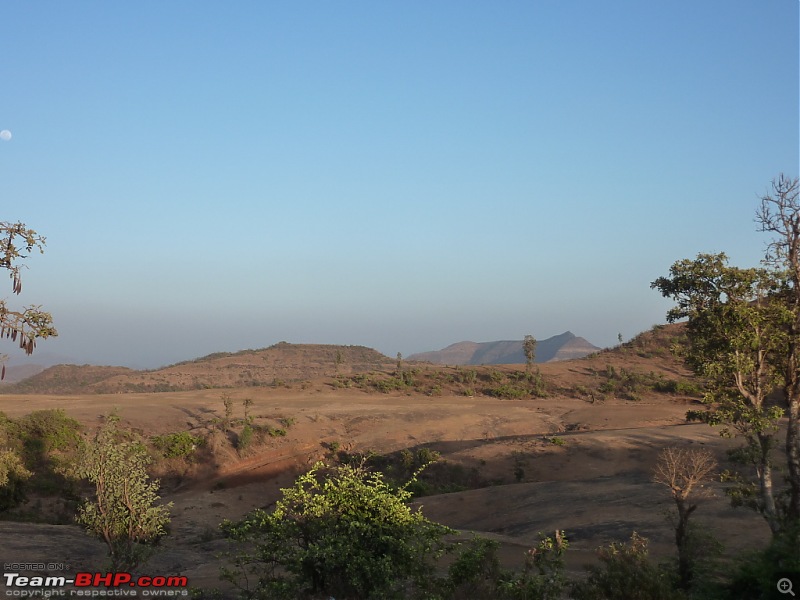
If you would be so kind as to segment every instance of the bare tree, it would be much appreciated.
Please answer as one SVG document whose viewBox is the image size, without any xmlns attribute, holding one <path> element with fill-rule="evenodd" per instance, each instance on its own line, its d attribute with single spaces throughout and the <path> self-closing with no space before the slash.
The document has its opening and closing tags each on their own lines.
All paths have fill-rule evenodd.
<svg viewBox="0 0 800 600">
<path fill-rule="evenodd" d="M 662 450 L 654 470 L 653 481 L 669 488 L 677 509 L 678 517 L 675 527 L 675 538 L 678 551 L 678 568 L 681 588 L 687 589 L 692 582 L 694 557 L 690 543 L 689 518 L 699 505 L 689 498 L 696 500 L 708 496 L 711 491 L 703 485 L 710 477 L 717 466 L 716 460 L 708 450 L 689 449 L 669 447 Z"/>
</svg>

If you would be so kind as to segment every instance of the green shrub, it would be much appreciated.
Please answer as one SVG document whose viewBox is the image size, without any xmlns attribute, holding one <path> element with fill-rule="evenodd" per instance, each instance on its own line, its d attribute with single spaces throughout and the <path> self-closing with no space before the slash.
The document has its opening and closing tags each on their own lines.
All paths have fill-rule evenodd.
<svg viewBox="0 0 800 600">
<path fill-rule="evenodd" d="M 204 442 L 203 438 L 193 436 L 188 432 L 184 431 L 175 433 L 152 437 L 151 439 L 156 449 L 166 458 L 186 457 L 191 455 Z"/>
<path fill-rule="evenodd" d="M 16 507 L 23 503 L 26 499 L 26 481 L 31 477 L 32 473 L 26 469 L 20 457 L 12 450 L 7 449 L 5 450 L 0 450 L 0 513 Z"/>
<path fill-rule="evenodd" d="M 568 548 L 568 542 L 563 531 L 556 531 L 554 537 L 544 536 L 539 532 L 540 540 L 538 545 L 527 552 L 523 571 L 520 575 L 514 574 L 506 577 L 500 586 L 500 597 L 512 600 L 556 600 L 562 598 L 567 581 L 564 574 L 564 563 L 563 556 Z"/>
<path fill-rule="evenodd" d="M 404 470 L 410 473 L 413 469 L 415 464 L 415 458 L 414 453 L 407 449 L 401 450 L 399 455 L 400 459 L 400 463 Z"/>
<path fill-rule="evenodd" d="M 653 389 L 658 392 L 672 394 L 690 396 L 700 396 L 704 393 L 702 386 L 692 381 L 684 381 L 661 378 L 653 384 Z"/>
<path fill-rule="evenodd" d="M 563 531 L 556 531 L 554 537 L 545 537 L 540 533 L 540 543 L 526 553 L 524 566 L 521 572 L 508 571 L 501 568 L 497 556 L 498 542 L 477 537 L 469 541 L 450 567 L 447 580 L 447 597 L 455 599 L 465 598 L 487 600 L 556 600 L 562 598 L 566 585 L 563 556 L 569 546 Z"/>
<path fill-rule="evenodd" d="M 766 549 L 759 551 L 746 553 L 739 557 L 724 594 L 721 597 L 727 600 L 744 600 L 779 597 L 775 593 L 776 582 L 782 574 L 800 572 L 800 524 L 795 524 L 773 538 Z M 790 594 L 779 596 L 790 598 Z"/>
<path fill-rule="evenodd" d="M 478 379 L 478 374 L 477 370 L 473 369 L 466 369 L 461 375 L 461 379 L 462 383 L 469 385 L 473 385 Z"/>
<path fill-rule="evenodd" d="M 505 383 L 489 390 L 489 393 L 493 396 L 503 399 L 520 399 L 529 395 L 529 391 L 522 387 L 507 383 Z"/>
<path fill-rule="evenodd" d="M 674 590 L 670 576 L 652 564 L 648 555 L 647 540 L 634 532 L 628 544 L 614 543 L 597 551 L 601 564 L 587 567 L 588 573 L 586 580 L 574 583 L 572 587 L 572 596 L 584 600 L 604 600 L 622 598 L 629 600 L 679 600 L 683 594 Z"/>
<path fill-rule="evenodd" d="M 498 597 L 498 587 L 503 574 L 497 555 L 499 542 L 480 537 L 474 537 L 465 544 L 448 570 L 448 596 L 454 598 L 464 598 L 493 600 Z"/>
<path fill-rule="evenodd" d="M 422 447 L 417 450 L 416 454 L 415 463 L 417 468 L 423 468 L 440 459 L 440 453 L 426 447 Z"/>
<path fill-rule="evenodd" d="M 152 550 L 148 546 L 166 534 L 166 527 L 170 521 L 169 511 L 171 504 L 157 505 L 159 481 L 150 481 L 146 471 L 150 458 L 144 445 L 129 432 L 120 430 L 117 425 L 118 419 L 112 416 L 97 433 L 92 441 L 86 444 L 76 468 L 76 474 L 94 485 L 94 496 L 82 505 L 76 520 L 85 527 L 88 533 L 104 541 L 108 547 L 112 570 L 126 570 L 134 568 L 148 557 Z"/>
<path fill-rule="evenodd" d="M 80 424 L 74 419 L 68 417 L 62 409 L 50 409 L 32 412 L 16 421 L 19 436 L 22 440 L 27 454 L 38 457 L 56 450 L 61 451 L 77 448 L 80 442 Z"/>
<path fill-rule="evenodd" d="M 5 418 L 0 421 L 0 443 L 15 451 L 22 460 L 25 469 L 32 474 L 24 483 L 18 480 L 17 485 L 25 487 L 44 495 L 60 495 L 68 497 L 73 493 L 74 481 L 67 476 L 69 465 L 74 462 L 81 444 L 80 425 L 76 420 L 68 417 L 62 409 L 50 409 L 31 412 L 15 421 Z"/>
<path fill-rule="evenodd" d="M 325 466 L 319 463 L 283 492 L 272 513 L 258 509 L 239 522 L 226 522 L 221 526 L 228 538 L 249 548 L 233 556 L 233 565 L 223 569 L 223 576 L 245 591 L 251 597 L 290 598 L 328 597 L 345 598 L 405 598 L 435 586 L 435 561 L 449 545 L 442 539 L 453 530 L 426 519 L 421 512 L 408 506 L 411 495 L 406 489 L 391 486 L 380 473 L 370 473 L 362 466 L 342 465 L 326 471 Z"/>
<path fill-rule="evenodd" d="M 243 428 L 237 439 L 237 448 L 240 452 L 244 451 L 252 444 L 254 431 L 252 426 L 248 422 Z"/>
</svg>

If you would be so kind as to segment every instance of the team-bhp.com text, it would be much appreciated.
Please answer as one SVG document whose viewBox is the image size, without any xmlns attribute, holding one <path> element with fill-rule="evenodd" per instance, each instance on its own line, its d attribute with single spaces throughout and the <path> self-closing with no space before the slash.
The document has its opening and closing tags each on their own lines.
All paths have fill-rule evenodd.
<svg viewBox="0 0 800 600">
<path fill-rule="evenodd" d="M 85 597 L 141 597 L 188 596 L 187 586 L 189 582 L 185 576 L 141 576 L 135 577 L 128 572 L 102 573 L 78 572 L 73 577 L 57 576 L 30 576 L 17 573 L 3 573 L 7 597 L 31 598 L 68 597 L 80 596 Z M 78 589 L 64 589 L 68 584 Z"/>
</svg>

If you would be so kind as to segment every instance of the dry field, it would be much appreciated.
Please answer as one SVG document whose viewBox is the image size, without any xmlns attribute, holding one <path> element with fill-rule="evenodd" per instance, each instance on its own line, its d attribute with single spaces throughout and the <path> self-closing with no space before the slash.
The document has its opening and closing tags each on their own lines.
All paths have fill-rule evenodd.
<svg viewBox="0 0 800 600">
<path fill-rule="evenodd" d="M 427 517 L 465 532 L 477 532 L 501 541 L 501 557 L 507 566 L 521 566 L 524 551 L 536 543 L 537 533 L 565 529 L 571 544 L 568 559 L 569 570 L 580 571 L 598 545 L 627 539 L 634 530 L 650 538 L 652 553 L 666 557 L 673 551 L 672 533 L 663 513 L 672 505 L 666 489 L 650 481 L 658 451 L 672 445 L 710 448 L 725 467 L 725 449 L 731 444 L 706 425 L 685 423 L 686 409 L 697 405 L 697 398 L 642 389 L 631 399 L 620 393 L 599 393 L 608 367 L 686 381 L 689 376 L 669 354 L 642 352 L 632 347 L 579 360 L 540 365 L 549 390 L 546 398 L 505 399 L 479 394 L 469 397 L 452 385 L 436 388 L 434 374 L 458 374 L 460 369 L 416 365 L 419 380 L 427 377 L 435 392 L 423 393 L 417 389 L 382 392 L 339 385 L 342 378 L 320 377 L 278 387 L 253 387 L 172 392 L 95 395 L 0 395 L 0 410 L 14 418 L 39 409 L 60 407 L 91 430 L 110 410 L 117 410 L 124 424 L 148 435 L 185 431 L 208 435 L 223 417 L 222 393 L 229 395 L 240 418 L 244 399 L 252 400 L 250 411 L 255 423 L 288 423 L 285 436 L 269 438 L 240 456 L 221 434 L 213 437 L 200 462 L 165 480 L 164 498 L 174 503 L 171 531 L 146 569 L 161 574 L 185 574 L 193 587 L 217 587 L 220 559 L 215 555 L 226 547 L 215 528 L 223 519 L 237 519 L 253 508 L 269 506 L 300 471 L 329 455 L 331 444 L 353 451 L 372 451 L 382 455 L 425 447 L 441 453 L 441 464 L 473 482 L 457 491 L 419 498 Z M 73 525 L 49 525 L 0 521 L 1 560 L 66 563 L 76 568 L 101 566 L 105 548 Z M 768 540 L 768 529 L 760 517 L 744 509 L 732 510 L 719 484 L 713 484 L 716 494 L 701 505 L 694 518 L 708 527 L 731 550 Z M 521 365 L 492 370 L 507 373 L 524 371 Z"/>
</svg>

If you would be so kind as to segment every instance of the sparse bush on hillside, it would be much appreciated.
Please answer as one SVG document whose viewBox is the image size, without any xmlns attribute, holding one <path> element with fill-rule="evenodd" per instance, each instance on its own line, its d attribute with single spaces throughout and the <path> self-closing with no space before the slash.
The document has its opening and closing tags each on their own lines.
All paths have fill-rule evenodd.
<svg viewBox="0 0 800 600">
<path fill-rule="evenodd" d="M 483 388 L 483 394 L 503 399 L 518 399 L 534 397 L 542 397 L 547 396 L 546 385 L 543 377 L 538 369 L 527 371 L 511 371 L 507 373 L 493 369 L 488 374 L 488 385 Z"/>
<path fill-rule="evenodd" d="M 583 581 L 575 582 L 572 587 L 572 596 L 584 600 L 605 600 L 621 598 L 628 600 L 680 600 L 684 595 L 673 589 L 673 582 L 669 574 L 652 564 L 649 558 L 647 539 L 634 532 L 628 543 L 613 543 L 606 547 L 598 549 L 597 554 L 601 564 L 587 567 L 588 577 Z"/>
<path fill-rule="evenodd" d="M 792 597 L 784 594 L 775 595 L 776 583 L 779 579 L 787 574 L 800 572 L 800 548 L 796 542 L 800 532 L 791 529 L 774 536 L 766 550 L 749 551 L 739 556 L 729 573 L 729 579 L 719 587 L 724 587 L 724 592 L 716 597 L 725 600 L 747 600 L 765 598 Z M 798 588 L 794 586 L 795 594 Z"/>
<path fill-rule="evenodd" d="M 618 368 L 608 363 L 603 371 L 594 371 L 595 375 L 605 377 L 605 380 L 597 388 L 601 394 L 606 394 L 629 400 L 639 400 L 642 393 L 649 391 L 681 395 L 698 396 L 702 393 L 702 388 L 696 382 L 665 379 L 663 375 L 652 371 L 645 373 L 627 369 L 623 367 Z"/>
<path fill-rule="evenodd" d="M 562 598 L 567 582 L 564 571 L 563 555 L 568 550 L 568 542 L 563 531 L 556 531 L 553 537 L 539 535 L 540 543 L 526 553 L 522 572 L 501 569 L 497 555 L 498 542 L 478 537 L 471 539 L 459 552 L 448 572 L 446 597 L 456 599 L 466 598 L 482 600 L 556 600 Z"/>
<path fill-rule="evenodd" d="M 666 393 L 676 395 L 696 397 L 701 397 L 704 391 L 701 385 L 695 382 L 691 381 L 667 379 L 661 377 L 653 385 L 654 390 L 660 393 Z"/>
<path fill-rule="evenodd" d="M 73 493 L 73 482 L 67 475 L 68 466 L 75 460 L 80 444 L 80 426 L 77 421 L 69 417 L 59 408 L 32 412 L 16 420 L 12 420 L 0 413 L 0 450 L 9 450 L 20 459 L 28 476 L 16 479 L 17 497 L 26 490 L 49 496 L 57 494 L 68 497 Z"/>
<path fill-rule="evenodd" d="M 23 503 L 26 499 L 26 490 L 25 485 L 27 480 L 31 477 L 32 473 L 26 469 L 21 459 L 17 453 L 10 449 L 0 449 L 0 513 L 16 507 Z"/>
<path fill-rule="evenodd" d="M 293 487 L 282 490 L 283 496 L 271 513 L 258 509 L 239 522 L 224 522 L 221 528 L 229 538 L 253 549 L 233 556 L 233 566 L 223 569 L 224 576 L 251 597 L 296 598 L 315 598 L 321 595 L 344 598 L 406 598 L 428 589 L 437 582 L 434 562 L 449 546 L 443 539 L 451 530 L 425 518 L 420 511 L 411 509 L 407 503 L 411 495 L 404 488 L 395 488 L 386 482 L 380 473 L 372 473 L 362 466 L 342 465 L 326 471 L 326 467 L 318 463 L 307 473 L 299 477 Z"/>
<path fill-rule="evenodd" d="M 524 388 L 516 386 L 512 384 L 505 383 L 493 388 L 488 389 L 489 394 L 495 397 L 503 399 L 520 399 L 529 395 L 529 391 Z"/>
<path fill-rule="evenodd" d="M 195 436 L 186 431 L 175 433 L 151 437 L 151 439 L 155 448 L 166 458 L 181 458 L 191 456 L 197 448 L 203 444 L 205 440 L 201 437 Z"/>
<path fill-rule="evenodd" d="M 80 425 L 75 419 L 68 417 L 62 409 L 50 409 L 31 412 L 16 421 L 16 427 L 25 447 L 26 453 L 39 460 L 55 451 L 66 451 L 72 449 L 76 449 L 80 441 Z"/>
<path fill-rule="evenodd" d="M 244 411 L 244 419 L 246 423 L 252 423 L 252 418 L 250 414 L 250 409 L 253 405 L 253 401 L 249 398 L 245 398 L 242 403 Z"/>
<path fill-rule="evenodd" d="M 227 431 L 231 425 L 233 414 L 233 401 L 231 397 L 227 394 L 223 394 L 220 398 L 222 400 L 224 409 L 224 416 L 222 422 L 222 427 L 223 431 Z"/>
<path fill-rule="evenodd" d="M 249 423 L 244 426 L 242 430 L 238 436 L 236 446 L 238 451 L 241 453 L 247 450 L 251 446 L 253 439 L 254 429 Z"/>
<path fill-rule="evenodd" d="M 462 383 L 469 385 L 475 384 L 478 378 L 478 372 L 474 369 L 465 369 L 461 375 L 461 379 Z"/>
<path fill-rule="evenodd" d="M 118 418 L 112 416 L 96 434 L 93 440 L 87 443 L 75 468 L 76 475 L 86 479 L 94 485 L 95 491 L 92 498 L 83 503 L 76 519 L 89 533 L 105 542 L 108 548 L 112 570 L 129 570 L 143 562 L 151 553 L 150 545 L 166 533 L 166 527 L 170 521 L 169 512 L 171 504 L 158 505 L 159 481 L 150 481 L 146 471 L 150 459 L 143 443 L 130 433 L 118 429 Z"/>
</svg>

